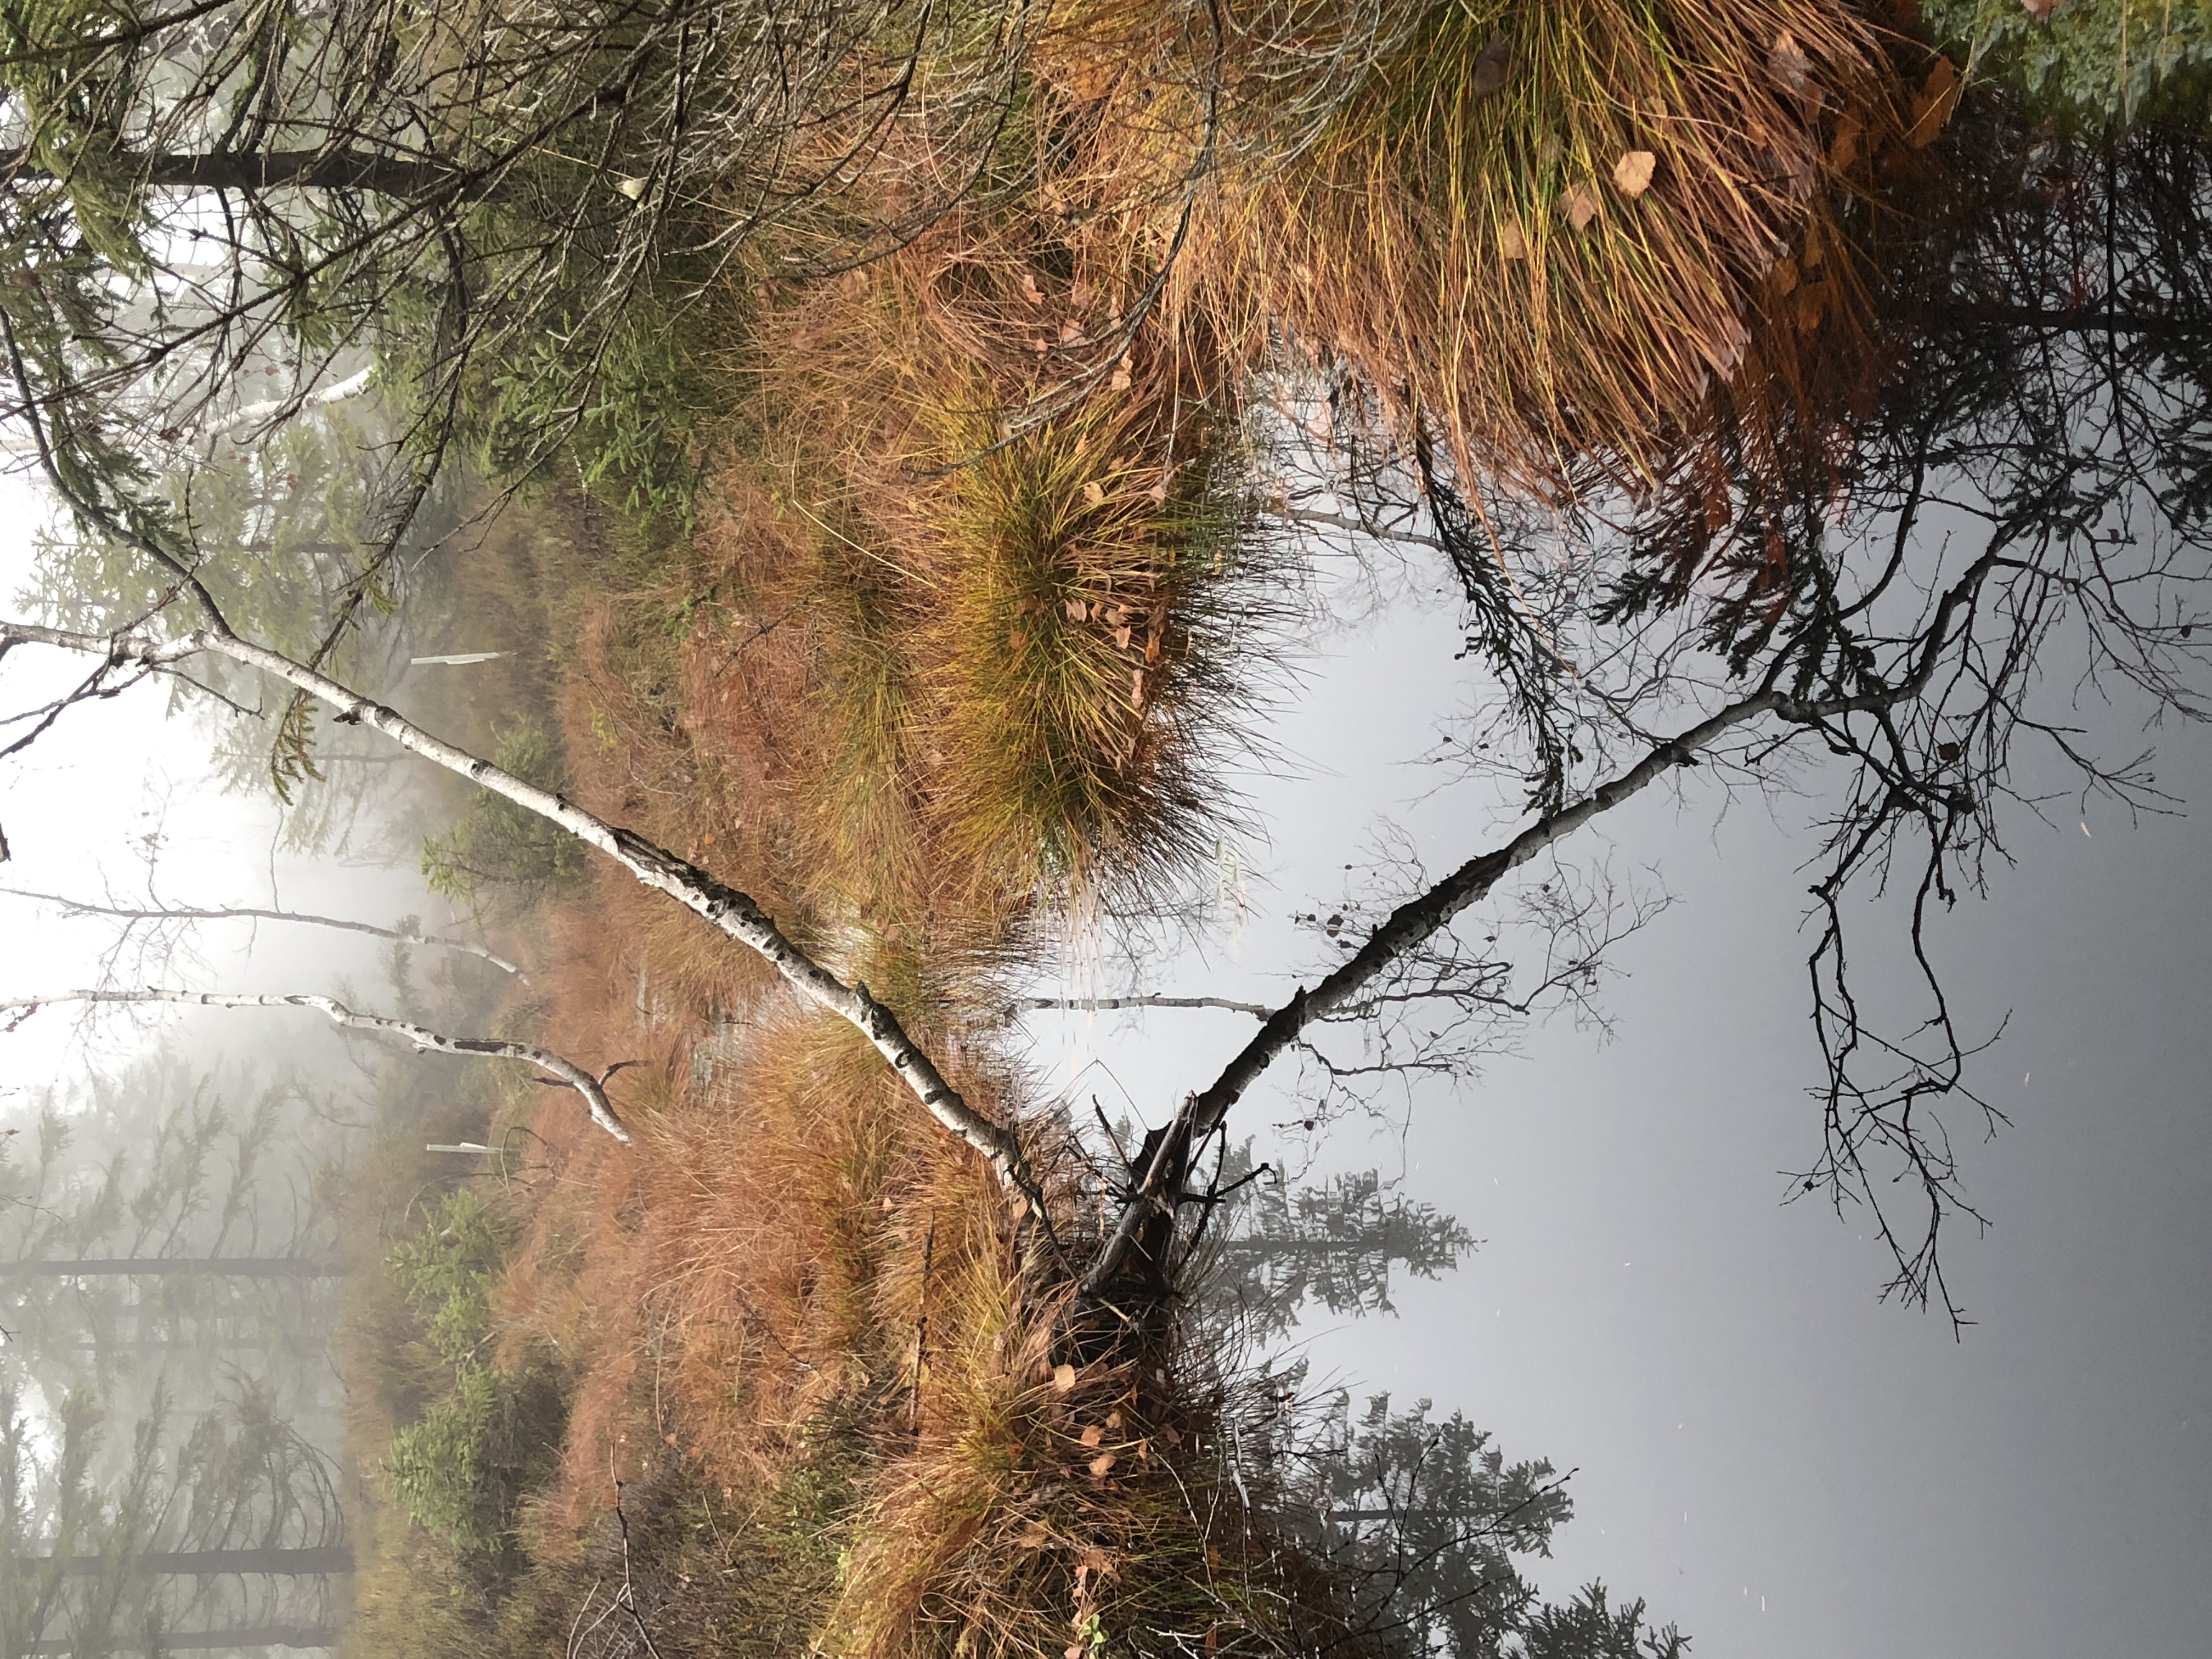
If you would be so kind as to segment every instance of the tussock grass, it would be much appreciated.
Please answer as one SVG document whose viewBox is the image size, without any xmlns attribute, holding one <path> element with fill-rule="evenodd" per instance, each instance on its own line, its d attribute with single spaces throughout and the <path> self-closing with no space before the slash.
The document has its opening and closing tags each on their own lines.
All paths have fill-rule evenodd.
<svg viewBox="0 0 2212 1659">
<path fill-rule="evenodd" d="M 1068 280 L 1015 260 L 942 263 L 933 245 L 799 295 L 768 345 L 763 400 L 775 411 L 757 459 L 733 470 L 731 581 L 762 615 L 790 616 L 811 653 L 805 775 L 793 779 L 820 908 L 883 920 L 962 917 L 987 949 L 1004 943 L 1037 908 L 1081 898 L 1139 907 L 1162 898 L 1234 811 L 1219 775 L 1252 697 L 1252 660 L 1239 654 L 1279 623 L 1280 591 L 1242 533 L 1249 518 L 1239 430 L 1188 385 L 1162 341 L 1144 337 L 1119 379 L 1054 422 L 1010 434 L 996 418 L 1018 374 L 1036 375 L 1034 355 L 998 372 L 975 337 L 1012 306 L 1066 331 Z"/>
<path fill-rule="evenodd" d="M 1345 100 L 1306 153 L 1207 199 L 1189 289 L 1256 359 L 1285 328 L 1311 361 L 1352 368 L 1397 422 L 1425 422 L 1467 477 L 1559 494 L 1582 465 L 1641 477 L 1717 379 L 1731 377 L 1744 361 L 1746 301 L 1831 184 L 1833 129 L 1888 102 L 1876 41 L 1853 10 L 1828 0 L 1735 0 L 1721 6 L 1664 0 L 1556 0 L 1543 5 L 1432 6 Z"/>
</svg>

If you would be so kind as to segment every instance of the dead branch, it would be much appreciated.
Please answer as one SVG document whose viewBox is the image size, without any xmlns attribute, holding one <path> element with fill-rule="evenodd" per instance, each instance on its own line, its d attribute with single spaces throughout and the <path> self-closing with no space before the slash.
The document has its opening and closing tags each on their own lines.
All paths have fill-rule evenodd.
<svg viewBox="0 0 2212 1659">
<path fill-rule="evenodd" d="M 210 908 L 152 904 L 143 907 L 101 904 L 64 896 L 11 888 L 0 888 L 0 894 L 56 905 L 67 917 L 104 916 L 125 921 L 166 922 L 240 919 L 300 923 L 363 933 L 398 942 L 451 949 L 473 955 L 507 973 L 520 975 L 521 967 L 475 942 L 456 937 L 428 934 L 417 928 L 392 928 L 351 920 L 270 908 L 237 906 Z"/>
<path fill-rule="evenodd" d="M 357 1012 L 333 999 L 314 994 L 252 994 L 196 992 L 161 988 L 76 990 L 0 1001 L 0 1012 L 12 1017 L 0 1032 L 9 1032 L 42 1007 L 66 1004 L 145 1005 L 158 1004 L 222 1008 L 298 1007 L 320 1012 L 340 1027 L 398 1035 L 421 1051 L 523 1060 L 576 1091 L 584 1099 L 595 1122 L 624 1145 L 632 1138 L 612 1108 L 603 1085 L 614 1068 L 596 1076 L 556 1053 L 531 1044 L 497 1038 L 451 1036 L 409 1021 Z"/>
</svg>

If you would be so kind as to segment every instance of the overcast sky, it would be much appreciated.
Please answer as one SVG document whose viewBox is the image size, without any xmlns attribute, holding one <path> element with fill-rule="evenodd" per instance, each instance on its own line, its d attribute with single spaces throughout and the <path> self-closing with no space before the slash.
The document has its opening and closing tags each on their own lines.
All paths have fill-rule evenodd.
<svg viewBox="0 0 2212 1659">
<path fill-rule="evenodd" d="M 1970 1024 L 2013 1021 L 1980 1076 L 2014 1126 L 1992 1145 L 1966 1146 L 1969 1188 L 1996 1224 L 1988 1238 L 1958 1237 L 1948 1266 L 1973 1328 L 1958 1342 L 1943 1320 L 1875 1303 L 1885 1261 L 1854 1226 L 1814 1207 L 1778 1207 L 1781 1170 L 1805 1165 L 1818 1147 L 1801 963 L 1802 809 L 1719 811 L 1696 779 L 1680 801 L 1654 793 L 1568 852 L 1629 875 L 1650 866 L 1677 904 L 1621 952 L 1610 1046 L 1565 1027 L 1541 1030 L 1469 1091 L 1429 1090 L 1389 1128 L 1349 1127 L 1325 1154 L 1335 1166 L 1379 1165 L 1486 1241 L 1455 1276 L 1400 1287 L 1400 1316 L 1305 1333 L 1316 1376 L 1467 1412 L 1514 1456 L 1542 1455 L 1573 1468 L 1578 1514 L 1546 1580 L 1561 1592 L 1595 1575 L 1683 1625 L 1704 1659 L 1905 1654 L 1944 1659 L 2198 1656 L 2212 1624 L 2212 1234 L 2203 941 L 2212 915 L 2202 820 L 2015 826 L 2019 866 L 1944 927 L 1942 946 Z M 1384 816 L 1409 828 L 1437 871 L 1497 841 L 1504 818 L 1474 789 L 1446 790 L 1414 759 L 1467 691 L 1448 603 L 1413 603 L 1314 653 L 1271 732 L 1284 763 L 1247 781 L 1267 836 L 1246 840 L 1250 910 L 1240 942 L 1167 967 L 1153 988 L 1279 995 L 1270 969 L 1308 957 L 1285 920 L 1310 899 L 1329 900 Z M 67 738 L 0 778 L 0 815 L 17 853 L 0 879 L 82 890 L 102 865 L 121 872 L 149 790 L 170 787 L 173 897 L 266 896 L 270 809 L 210 792 L 191 731 L 164 726 L 150 697 L 71 715 Z M 1040 1019 L 1040 1060 L 1153 1119 L 1215 1068 L 1249 1029 L 1234 1015 Z M 372 959 L 264 929 L 254 955 L 210 951 L 208 976 L 228 989 L 322 989 Z M 0 909 L 0 990 L 52 988 L 87 966 L 89 935 Z M 421 900 L 412 880 L 276 862 L 284 898 L 385 921 Z M 65 1061 L 59 1021 L 5 1039 L 0 1085 L 36 1081 Z M 2169 733 L 2163 776 L 2184 793 L 2212 802 L 2212 744 Z M 0 591 L 16 588 L 32 514 L 21 494 L 8 496 Z M 40 670 L 11 661 L 0 688 L 13 709 Z M 1247 1128 L 1291 1115 L 1279 1093 L 1247 1103 Z"/>
</svg>

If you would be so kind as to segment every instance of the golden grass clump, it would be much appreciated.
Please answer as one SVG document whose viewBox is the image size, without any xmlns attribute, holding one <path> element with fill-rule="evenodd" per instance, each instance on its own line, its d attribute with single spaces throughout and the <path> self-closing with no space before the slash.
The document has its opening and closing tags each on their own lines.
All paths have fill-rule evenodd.
<svg viewBox="0 0 2212 1659">
<path fill-rule="evenodd" d="M 757 457 L 732 466 L 732 579 L 759 613 L 788 617 L 809 650 L 805 750 L 812 761 L 793 814 L 816 875 L 812 902 L 895 933 L 900 916 L 958 915 L 988 945 L 1044 902 L 1079 896 L 1114 905 L 1155 900 L 1212 844 L 1232 803 L 1218 775 L 1251 692 L 1240 644 L 1273 624 L 1281 599 L 1245 541 L 1241 432 L 1186 381 L 1153 331 L 1141 331 L 1118 373 L 1055 420 L 1009 432 L 998 415 L 1037 372 L 1041 354 L 1021 343 L 1080 331 L 1083 304 L 1103 315 L 1111 296 L 1012 249 L 946 258 L 934 243 L 799 295 L 763 349 L 766 420 Z M 764 516 L 789 552 L 763 559 L 742 525 Z"/>
<path fill-rule="evenodd" d="M 1466 477 L 1557 494 L 1583 465 L 1641 477 L 1714 380 L 1732 375 L 1743 360 L 1748 294 L 1796 235 L 1829 171 L 1823 123 L 1850 122 L 1881 86 L 1872 33 L 1852 10 L 1831 0 L 1738 0 L 1723 7 L 1657 0 L 1553 0 L 1553 4 L 1433 6 L 1346 101 L 1305 155 L 1206 199 L 1192 284 L 1202 302 L 1241 319 L 1256 351 L 1269 328 L 1287 328 L 1311 358 L 1351 366 L 1399 421 L 1426 420 Z"/>
</svg>

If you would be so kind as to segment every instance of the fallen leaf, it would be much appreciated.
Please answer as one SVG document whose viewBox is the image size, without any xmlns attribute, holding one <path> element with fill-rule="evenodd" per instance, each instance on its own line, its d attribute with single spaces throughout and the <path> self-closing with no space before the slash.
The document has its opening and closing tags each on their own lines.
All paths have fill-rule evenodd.
<svg viewBox="0 0 2212 1659">
<path fill-rule="evenodd" d="M 1052 1375 L 1053 1384 L 1057 1392 L 1064 1394 L 1073 1389 L 1076 1382 L 1076 1372 L 1072 1364 L 1063 1362 L 1055 1367 Z"/>
<path fill-rule="evenodd" d="M 2022 8 L 2033 20 L 2039 21 L 2046 20 L 2056 8 L 2059 0 L 2021 0 Z"/>
<path fill-rule="evenodd" d="M 1825 282 L 1807 283 L 1797 291 L 1795 301 L 1796 311 L 1795 324 L 1799 332 L 1810 332 L 1818 326 L 1824 318 L 1833 291 L 1833 284 Z"/>
<path fill-rule="evenodd" d="M 1025 269 L 1022 273 L 1020 280 L 1020 289 L 1024 298 L 1032 305 L 1042 305 L 1043 297 L 1032 273 Z"/>
<path fill-rule="evenodd" d="M 1010 652 L 1018 652 L 1026 646 L 1028 636 L 1024 632 L 1018 629 L 1009 633 L 1008 646 Z"/>
<path fill-rule="evenodd" d="M 1088 605 L 1080 597 L 1067 599 L 1064 605 L 1065 614 L 1071 622 L 1079 623 L 1086 621 L 1089 614 Z"/>
<path fill-rule="evenodd" d="M 1133 709 L 1141 708 L 1144 696 L 1144 670 L 1133 668 L 1131 674 L 1130 707 Z"/>
<path fill-rule="evenodd" d="M 1526 237 L 1517 224 L 1509 222 L 1501 228 L 1499 234 L 1499 245 L 1501 256 L 1510 262 L 1527 258 L 1529 251 Z"/>
<path fill-rule="evenodd" d="M 1114 631 L 1114 637 L 1117 648 L 1125 650 L 1129 648 L 1133 634 L 1130 627 L 1125 624 L 1115 628 Z"/>
<path fill-rule="evenodd" d="M 1102 1443 L 1104 1430 L 1098 1425 L 1094 1424 L 1086 1426 L 1080 1434 L 1080 1443 L 1086 1448 L 1096 1448 Z"/>
<path fill-rule="evenodd" d="M 1856 115 L 1846 114 L 1841 119 L 1829 149 L 1828 160 L 1831 167 L 1839 170 L 1849 167 L 1859 157 L 1863 125 Z"/>
<path fill-rule="evenodd" d="M 1948 57 L 1939 57 L 1913 100 L 1911 120 L 1906 136 L 1908 144 L 1921 149 L 1933 142 L 1948 122 L 1959 98 L 1960 82 L 1958 70 Z"/>
<path fill-rule="evenodd" d="M 1118 1411 L 1110 1412 L 1103 1425 L 1109 1430 L 1117 1430 L 1122 1426 L 1122 1418 Z"/>
<path fill-rule="evenodd" d="M 1771 279 L 1778 293 L 1785 295 L 1796 289 L 1800 280 L 1798 268 L 1795 260 L 1785 255 L 1777 261 L 1771 272 Z"/>
<path fill-rule="evenodd" d="M 1116 1454 L 1109 1451 L 1103 1453 L 1088 1464 L 1089 1472 L 1094 1480 L 1103 1480 L 1117 1462 Z"/>
<path fill-rule="evenodd" d="M 1131 374 L 1127 367 L 1120 367 L 1115 369 L 1109 380 L 1109 389 L 1117 392 L 1127 390 L 1132 382 Z"/>
<path fill-rule="evenodd" d="M 1041 1521 L 1032 1521 L 1023 1533 L 1018 1541 L 1020 1548 L 1034 1550 L 1042 1547 L 1049 1536 L 1048 1529 Z"/>
<path fill-rule="evenodd" d="M 1632 199 L 1641 195 L 1650 185 L 1656 167 L 1656 154 L 1650 150 L 1632 149 L 1623 154 L 1613 169 L 1613 182 L 1616 190 L 1625 198 Z"/>
<path fill-rule="evenodd" d="M 1140 1438 L 1136 1444 L 1137 1454 L 1141 1461 L 1149 1461 L 1149 1440 Z"/>
<path fill-rule="evenodd" d="M 1946 763 L 1954 762 L 1959 758 L 1962 751 L 1960 744 L 1951 741 L 1943 741 L 1937 745 L 1938 758 Z"/>
<path fill-rule="evenodd" d="M 1779 88 L 1799 100 L 1804 100 L 1809 93 L 1811 65 L 1808 57 L 1790 32 L 1785 29 L 1778 35 L 1770 52 L 1767 68 L 1770 77 Z"/>
<path fill-rule="evenodd" d="M 1095 480 L 1084 484 L 1083 494 L 1085 500 L 1091 506 L 1096 507 L 1103 505 L 1104 499 L 1104 490 L 1101 484 Z"/>
<path fill-rule="evenodd" d="M 1073 317 L 1065 321 L 1059 337 L 1060 343 L 1066 345 L 1081 340 L 1084 331 L 1079 322 Z"/>
<path fill-rule="evenodd" d="M 1492 33 L 1477 53 L 1469 88 L 1472 95 L 1477 99 L 1486 98 L 1500 90 L 1507 80 L 1510 66 L 1510 44 L 1506 36 L 1501 32 Z"/>
<path fill-rule="evenodd" d="M 1600 203 L 1595 192 L 1585 183 L 1578 182 L 1567 191 L 1562 201 L 1563 209 L 1569 222 L 1577 232 L 1584 231 L 1599 211 Z"/>
</svg>

